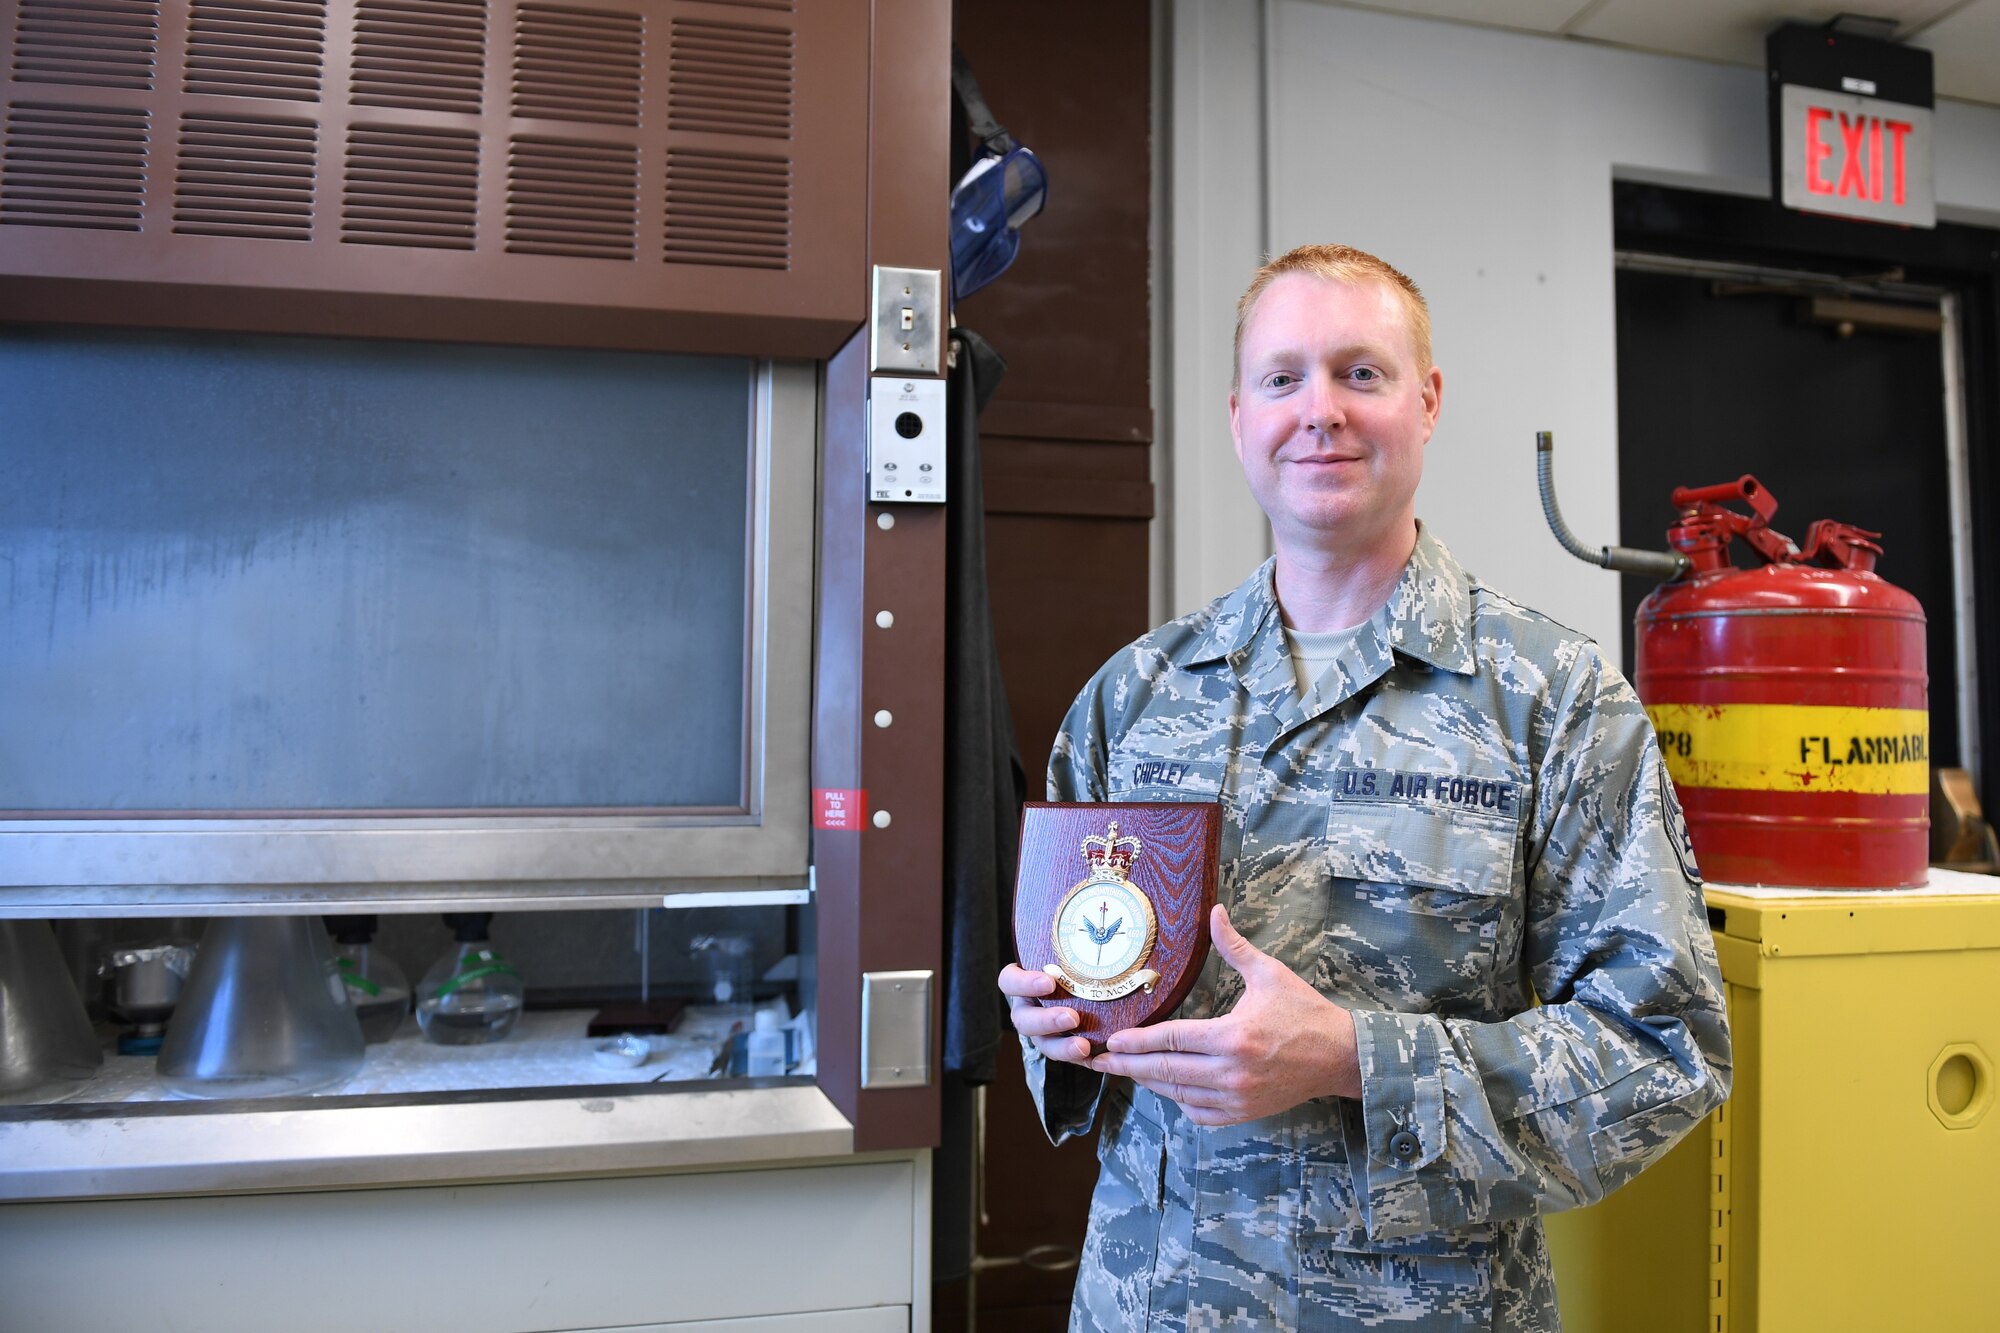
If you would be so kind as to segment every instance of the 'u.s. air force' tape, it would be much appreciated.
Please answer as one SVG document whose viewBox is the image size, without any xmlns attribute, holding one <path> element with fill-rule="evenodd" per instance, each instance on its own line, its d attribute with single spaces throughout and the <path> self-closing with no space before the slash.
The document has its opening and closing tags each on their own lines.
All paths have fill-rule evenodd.
<svg viewBox="0 0 2000 1333">
<path fill-rule="evenodd" d="M 1922 710 L 1769 704 L 1688 705 L 1656 704 L 1648 707 L 1671 777 L 1680 787 L 1810 793 L 1835 792 L 1883 795 L 1925 795 L 1929 791 L 1928 714 Z"/>
<path fill-rule="evenodd" d="M 1364 768 L 1343 768 L 1337 773 L 1330 796 L 1336 800 L 1434 805 L 1514 816 L 1518 811 L 1520 797 L 1518 783 L 1463 773 L 1410 771 Z"/>
</svg>

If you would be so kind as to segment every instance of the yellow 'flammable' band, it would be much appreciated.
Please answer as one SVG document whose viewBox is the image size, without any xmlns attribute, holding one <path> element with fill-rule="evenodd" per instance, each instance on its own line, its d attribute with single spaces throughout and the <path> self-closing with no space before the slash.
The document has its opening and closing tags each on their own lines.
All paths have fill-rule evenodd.
<svg viewBox="0 0 2000 1333">
<path fill-rule="evenodd" d="M 1928 714 L 1921 710 L 1761 704 L 1708 705 L 1660 704 L 1647 707 L 1665 755 L 1669 772 L 1676 786 L 1807 793 L 1836 792 L 1889 795 L 1923 795 L 1929 793 Z"/>
</svg>

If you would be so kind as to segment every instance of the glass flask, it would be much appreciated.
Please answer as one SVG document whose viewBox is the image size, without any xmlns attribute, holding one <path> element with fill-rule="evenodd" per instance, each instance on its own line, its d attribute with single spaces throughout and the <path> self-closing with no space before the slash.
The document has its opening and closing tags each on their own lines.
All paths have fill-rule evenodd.
<svg viewBox="0 0 2000 1333">
<path fill-rule="evenodd" d="M 61 1094 L 90 1078 L 102 1064 L 102 1053 L 83 1004 L 62 958 L 51 925 L 43 920 L 0 920 L 0 1103 L 38 1099 Z"/>
<path fill-rule="evenodd" d="M 395 1035 L 412 1006 L 409 980 L 393 959 L 372 944 L 378 918 L 372 914 L 328 917 L 337 966 L 368 1043 L 383 1043 Z"/>
<path fill-rule="evenodd" d="M 725 1025 L 725 1031 L 748 1031 L 752 1018 L 752 976 L 753 942 L 748 934 L 730 932 L 696 935 L 689 943 L 690 953 L 704 964 L 703 995 L 699 1003 L 709 1007 L 711 1017 Z"/>
<path fill-rule="evenodd" d="M 206 928 L 169 1023 L 155 1066 L 170 1089 L 183 1096 L 209 1098 L 298 1095 L 344 1082 L 360 1068 L 366 1051 L 359 1023 L 338 972 L 326 932 L 317 916 L 271 916 L 216 918 Z"/>
<path fill-rule="evenodd" d="M 454 931 L 455 943 L 425 974 L 417 989 L 417 1019 L 428 1040 L 445 1045 L 479 1044 L 504 1039 L 517 1022 L 524 1005 L 524 987 L 515 968 L 495 948 L 489 938 L 491 913 L 444 914 L 444 922 Z"/>
</svg>

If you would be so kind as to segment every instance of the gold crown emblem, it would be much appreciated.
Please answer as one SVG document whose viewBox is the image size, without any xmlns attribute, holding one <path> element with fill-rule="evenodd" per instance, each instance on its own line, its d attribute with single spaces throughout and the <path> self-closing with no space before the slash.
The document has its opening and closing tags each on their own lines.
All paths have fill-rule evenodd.
<svg viewBox="0 0 2000 1333">
<path fill-rule="evenodd" d="M 1115 874 L 1122 879 L 1142 850 L 1142 842 L 1134 836 L 1118 837 L 1118 822 L 1112 820 L 1105 835 L 1090 835 L 1082 838 L 1082 852 L 1093 873 Z"/>
</svg>

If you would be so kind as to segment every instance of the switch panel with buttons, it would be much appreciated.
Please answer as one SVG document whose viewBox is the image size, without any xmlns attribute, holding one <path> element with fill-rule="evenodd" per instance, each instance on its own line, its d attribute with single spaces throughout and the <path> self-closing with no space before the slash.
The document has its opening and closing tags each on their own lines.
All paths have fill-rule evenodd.
<svg viewBox="0 0 2000 1333">
<path fill-rule="evenodd" d="M 870 379 L 867 450 L 868 496 L 873 502 L 943 503 L 946 499 L 946 382 L 940 379 L 877 375 Z"/>
</svg>

